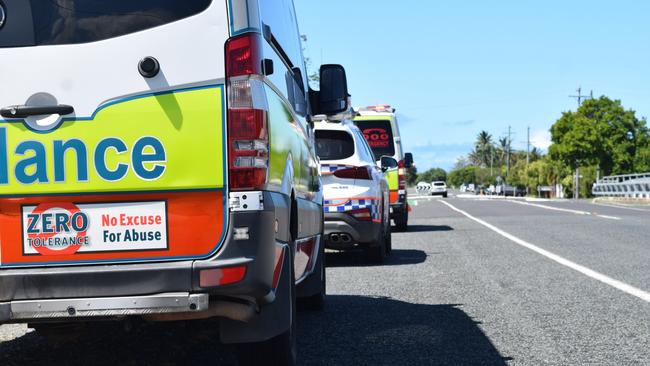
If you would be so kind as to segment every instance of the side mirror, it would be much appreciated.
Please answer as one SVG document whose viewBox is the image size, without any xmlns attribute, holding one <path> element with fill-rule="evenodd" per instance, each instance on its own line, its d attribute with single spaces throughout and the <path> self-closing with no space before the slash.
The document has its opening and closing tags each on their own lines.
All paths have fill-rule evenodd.
<svg viewBox="0 0 650 366">
<path fill-rule="evenodd" d="M 404 161 L 404 165 L 407 169 L 412 167 L 414 162 L 412 153 L 405 153 Z"/>
<path fill-rule="evenodd" d="M 319 114 L 332 115 L 340 113 L 345 111 L 349 108 L 348 103 L 348 90 L 346 72 L 342 65 L 329 64 L 331 65 L 322 65 L 320 69 L 320 90 L 318 93 L 318 108 Z"/>
<path fill-rule="evenodd" d="M 398 164 L 397 160 L 389 156 L 382 156 L 380 159 L 381 169 L 384 173 L 385 172 L 390 169 L 397 168 Z"/>
</svg>

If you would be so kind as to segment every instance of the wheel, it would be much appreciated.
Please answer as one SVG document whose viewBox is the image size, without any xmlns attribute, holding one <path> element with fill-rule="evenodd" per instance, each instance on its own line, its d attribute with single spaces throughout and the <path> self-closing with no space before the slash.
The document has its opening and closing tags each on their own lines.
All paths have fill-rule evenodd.
<svg viewBox="0 0 650 366">
<path fill-rule="evenodd" d="M 386 246 L 385 244 L 386 251 L 386 255 L 387 257 L 391 255 L 392 253 L 392 232 L 390 223 L 390 219 L 388 223 L 386 226 L 386 236 L 385 240 Z"/>
<path fill-rule="evenodd" d="M 382 223 L 377 241 L 371 244 L 366 250 L 366 255 L 368 262 L 378 264 L 383 263 L 383 262 L 387 255 L 386 229 L 384 228 L 385 224 Z"/>
<path fill-rule="evenodd" d="M 279 366 L 292 366 L 296 365 L 297 354 L 296 323 L 296 299 L 295 276 L 293 268 L 293 256 L 290 256 L 291 275 L 289 281 L 291 281 L 290 285 L 291 301 L 290 317 L 291 323 L 288 330 L 281 334 L 266 341 L 254 343 L 242 344 L 237 348 L 237 358 L 239 366 L 252 366 L 261 364 Z"/>
<path fill-rule="evenodd" d="M 406 207 L 405 206 L 404 211 L 401 215 L 395 217 L 394 220 L 395 221 L 396 231 L 400 232 L 404 232 L 407 231 L 408 227 L 408 208 Z"/>
<path fill-rule="evenodd" d="M 446 193 L 444 193 L 443 196 L 445 198 L 447 198 L 448 194 Z"/>
</svg>

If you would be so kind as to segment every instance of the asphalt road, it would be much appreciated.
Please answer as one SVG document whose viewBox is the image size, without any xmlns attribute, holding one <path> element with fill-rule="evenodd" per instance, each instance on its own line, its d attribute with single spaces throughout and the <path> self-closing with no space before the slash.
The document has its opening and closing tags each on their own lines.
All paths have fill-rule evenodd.
<svg viewBox="0 0 650 366">
<path fill-rule="evenodd" d="M 299 314 L 299 357 L 302 365 L 650 365 L 650 303 L 646 296 L 650 290 L 650 210 L 600 206 L 585 202 L 533 202 L 452 198 L 446 199 L 416 199 L 414 203 L 409 232 L 393 234 L 393 254 L 384 265 L 367 265 L 360 253 L 327 253 L 328 303 L 325 312 L 303 312 Z M 231 364 L 229 350 L 217 344 L 208 324 L 200 329 L 179 325 L 157 325 L 126 333 L 116 330 L 95 331 L 82 340 L 56 348 L 24 326 L 0 326 L 0 365 L 126 364 L 130 365 Z"/>
</svg>

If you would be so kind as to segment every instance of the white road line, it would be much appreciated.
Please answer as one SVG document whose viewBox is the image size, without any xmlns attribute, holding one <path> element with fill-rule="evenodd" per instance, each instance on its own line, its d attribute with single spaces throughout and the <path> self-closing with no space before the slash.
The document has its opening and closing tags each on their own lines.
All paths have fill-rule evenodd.
<svg viewBox="0 0 650 366">
<path fill-rule="evenodd" d="M 617 208 L 631 210 L 643 212 L 650 212 L 650 209 L 646 209 L 634 207 L 630 207 L 614 204 L 608 204 L 596 202 L 592 202 L 592 204 L 600 206 Z"/>
<path fill-rule="evenodd" d="M 443 199 L 443 197 L 441 196 L 409 196 L 408 199 L 411 200 L 436 200 Z M 454 196 L 449 196 L 452 197 Z"/>
<path fill-rule="evenodd" d="M 556 207 L 537 204 L 526 202 L 512 201 L 508 201 L 518 204 L 532 206 L 550 210 L 565 212 L 572 213 L 578 215 L 593 216 L 606 219 L 615 220 L 621 220 L 621 218 L 613 216 L 602 215 L 589 212 L 585 211 L 569 209 Z"/>
<path fill-rule="evenodd" d="M 583 274 L 587 276 L 647 302 L 650 302 L 650 293 L 622 282 L 595 271 L 534 245 L 512 235 L 480 219 L 475 217 L 464 211 L 459 209 L 445 201 L 439 201 L 455 211 L 480 224 L 521 246 L 531 250 L 560 264 Z"/>
<path fill-rule="evenodd" d="M 603 215 L 599 215 L 597 214 L 596 216 L 601 218 L 613 220 L 621 220 L 621 218 L 613 216 Z"/>
<path fill-rule="evenodd" d="M 526 205 L 531 206 L 542 208 L 550 210 L 565 212 L 572 213 L 580 215 L 591 215 L 591 213 L 589 212 L 577 210 L 568 209 L 544 205 L 525 202 L 513 201 L 508 201 L 510 202 L 522 205 Z"/>
</svg>

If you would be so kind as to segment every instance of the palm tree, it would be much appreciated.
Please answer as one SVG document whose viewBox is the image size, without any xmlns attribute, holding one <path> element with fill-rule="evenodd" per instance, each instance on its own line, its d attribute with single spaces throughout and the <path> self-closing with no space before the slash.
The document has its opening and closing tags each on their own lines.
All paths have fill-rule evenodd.
<svg viewBox="0 0 650 366">
<path fill-rule="evenodd" d="M 474 151 L 470 155 L 470 159 L 474 164 L 482 167 L 486 167 L 490 165 L 492 158 L 493 151 L 493 147 L 492 136 L 486 131 L 481 131 L 478 135 L 475 143 L 475 147 Z"/>
<path fill-rule="evenodd" d="M 533 147 L 530 151 L 530 161 L 533 162 L 538 160 L 541 159 L 542 155 L 542 154 L 541 150 L 536 147 Z"/>
<path fill-rule="evenodd" d="M 507 137 L 499 138 L 497 150 L 499 159 L 499 165 L 502 165 L 506 163 L 508 150 L 509 148 L 509 141 Z"/>
</svg>

